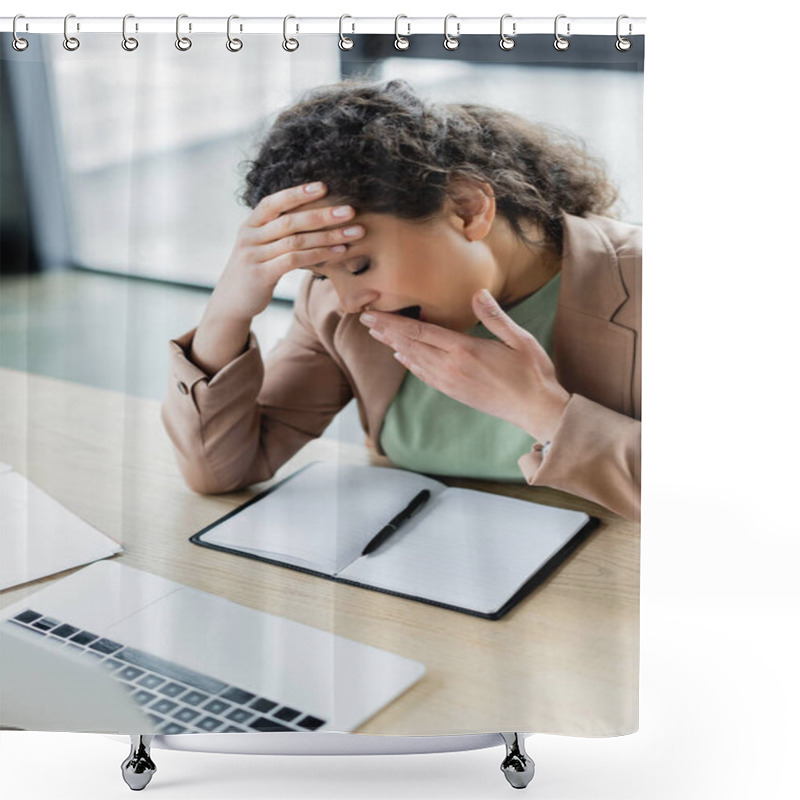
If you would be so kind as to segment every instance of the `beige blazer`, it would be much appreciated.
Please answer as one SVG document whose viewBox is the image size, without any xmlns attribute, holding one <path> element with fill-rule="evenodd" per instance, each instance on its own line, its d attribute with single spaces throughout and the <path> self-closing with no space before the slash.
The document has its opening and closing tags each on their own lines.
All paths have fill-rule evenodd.
<svg viewBox="0 0 800 800">
<path fill-rule="evenodd" d="M 380 431 L 385 415 L 407 372 L 387 347 L 371 337 L 356 315 L 343 313 L 331 282 L 313 281 L 309 275 L 303 283 L 288 334 L 262 359 L 256 338 L 251 332 L 246 351 L 210 378 L 187 358 L 196 328 L 171 341 L 169 388 L 162 406 L 162 420 L 175 448 L 178 465 L 190 489 L 202 493 L 228 492 L 265 480 L 311 439 L 320 436 L 339 410 L 355 396 L 368 443 L 381 454 Z M 629 518 L 638 518 L 640 490 L 641 307 L 641 228 L 594 215 L 581 218 L 565 214 L 562 275 L 553 342 L 553 357 L 560 383 L 572 394 L 546 456 L 535 450 L 520 455 L 518 463 L 528 484 L 549 486 L 587 498 Z"/>
</svg>

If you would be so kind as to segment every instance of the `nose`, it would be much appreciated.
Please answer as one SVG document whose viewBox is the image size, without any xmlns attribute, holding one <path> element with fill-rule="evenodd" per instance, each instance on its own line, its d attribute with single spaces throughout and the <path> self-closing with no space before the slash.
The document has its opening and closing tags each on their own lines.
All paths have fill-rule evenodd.
<svg viewBox="0 0 800 800">
<path fill-rule="evenodd" d="M 341 309 L 347 314 L 360 314 L 365 308 L 378 299 L 379 293 L 370 289 L 364 288 L 362 289 L 337 289 Z"/>
</svg>

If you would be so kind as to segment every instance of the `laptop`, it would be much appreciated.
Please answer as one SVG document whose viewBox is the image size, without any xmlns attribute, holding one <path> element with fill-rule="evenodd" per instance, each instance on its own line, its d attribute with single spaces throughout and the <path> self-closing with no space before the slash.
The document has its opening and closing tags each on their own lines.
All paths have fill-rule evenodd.
<svg viewBox="0 0 800 800">
<path fill-rule="evenodd" d="M 0 724 L 8 728 L 130 734 L 161 734 L 288 731 L 352 731 L 416 683 L 426 671 L 423 664 L 387 651 L 248 607 L 114 561 L 98 561 L 3 610 L 0 620 Z"/>
</svg>

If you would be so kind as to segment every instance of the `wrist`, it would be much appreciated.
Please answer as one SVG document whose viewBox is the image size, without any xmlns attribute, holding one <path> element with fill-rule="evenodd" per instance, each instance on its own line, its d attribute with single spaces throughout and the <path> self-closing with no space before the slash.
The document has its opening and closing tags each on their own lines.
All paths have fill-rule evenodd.
<svg viewBox="0 0 800 800">
<path fill-rule="evenodd" d="M 189 358 L 211 378 L 226 365 L 247 350 L 250 334 L 250 319 L 240 320 L 226 316 L 219 317 L 205 313 L 193 337 Z"/>
<path fill-rule="evenodd" d="M 220 300 L 216 300 L 212 293 L 201 319 L 201 325 L 217 327 L 240 327 L 246 325 L 249 329 L 253 316 L 246 313 L 235 313 Z"/>
<path fill-rule="evenodd" d="M 556 433 L 571 395 L 560 387 L 561 391 L 544 407 L 540 406 L 530 415 L 523 428 L 529 435 L 540 443 L 549 445 Z"/>
</svg>

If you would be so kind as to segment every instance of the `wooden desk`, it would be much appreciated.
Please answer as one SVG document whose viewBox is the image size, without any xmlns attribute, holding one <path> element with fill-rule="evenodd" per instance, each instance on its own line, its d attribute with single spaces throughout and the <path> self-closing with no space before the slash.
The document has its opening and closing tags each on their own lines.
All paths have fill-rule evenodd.
<svg viewBox="0 0 800 800">
<path fill-rule="evenodd" d="M 426 735 L 496 731 L 544 732 L 588 736 L 620 735 L 637 729 L 639 527 L 587 502 L 559 492 L 526 486 L 460 480 L 446 482 L 587 511 L 604 522 L 553 576 L 500 621 L 489 621 L 193 545 L 187 538 L 271 484 L 313 459 L 337 459 L 354 463 L 388 464 L 360 447 L 321 438 L 309 444 L 279 471 L 270 483 L 229 495 L 199 496 L 186 487 L 173 459 L 171 445 L 160 422 L 160 403 L 3 368 L 0 372 L 0 457 L 76 514 L 123 544 L 125 552 L 114 557 L 125 563 L 250 606 L 419 660 L 428 670 L 418 683 L 356 731 L 367 734 Z M 3 608 L 70 572 L 3 591 L 0 604 Z"/>
</svg>

